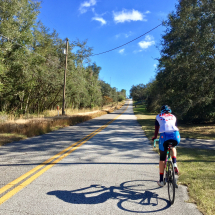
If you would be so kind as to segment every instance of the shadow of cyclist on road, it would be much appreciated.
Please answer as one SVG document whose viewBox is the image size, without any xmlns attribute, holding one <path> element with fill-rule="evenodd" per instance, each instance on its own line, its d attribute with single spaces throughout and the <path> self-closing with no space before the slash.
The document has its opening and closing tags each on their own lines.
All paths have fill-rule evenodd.
<svg viewBox="0 0 215 215">
<path fill-rule="evenodd" d="M 67 203 L 76 204 L 100 204 L 105 202 L 110 199 L 114 199 L 118 200 L 117 206 L 121 209 L 127 211 L 140 212 L 139 210 L 144 211 L 144 207 L 152 207 L 153 211 L 159 211 L 168 208 L 169 204 L 167 200 L 158 197 L 158 194 L 157 194 L 148 190 L 153 190 L 158 189 L 157 187 L 153 189 L 148 189 L 144 188 L 144 183 L 140 180 L 121 183 L 120 186 L 113 186 L 107 187 L 99 185 L 93 185 L 75 190 L 68 191 L 66 190 L 59 190 L 53 191 L 46 193 L 49 195 L 53 195 Z M 158 200 L 162 200 L 163 204 L 158 205 Z M 138 211 L 135 211 L 134 207 L 138 206 Z M 127 202 L 125 209 L 124 203 Z M 135 182 L 135 184 L 132 185 L 132 182 Z M 130 205 L 132 209 L 130 211 Z M 155 209 L 155 207 L 159 209 Z M 141 210 L 140 208 L 141 205 Z"/>
</svg>

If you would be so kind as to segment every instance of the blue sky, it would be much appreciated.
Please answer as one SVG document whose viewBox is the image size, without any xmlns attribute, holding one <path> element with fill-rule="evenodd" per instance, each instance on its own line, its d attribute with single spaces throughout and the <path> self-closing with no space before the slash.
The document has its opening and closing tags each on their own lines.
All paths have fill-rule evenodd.
<svg viewBox="0 0 215 215">
<path fill-rule="evenodd" d="M 93 53 L 96 54 L 107 51 L 124 44 L 142 35 L 158 25 L 165 20 L 170 12 L 175 11 L 175 5 L 179 2 L 175 0 L 89 0 L 43 0 L 41 6 L 39 18 L 45 26 L 49 27 L 51 31 L 54 29 L 59 33 L 59 37 L 63 39 L 68 37 L 70 41 L 74 41 L 78 39 L 81 41 L 88 40 L 87 45 L 93 48 Z M 123 47 L 107 53 L 91 57 L 91 63 L 95 62 L 98 66 L 102 67 L 99 78 L 112 85 L 110 87 L 116 87 L 118 90 L 125 89 L 128 96 L 132 85 L 136 85 L 141 83 L 146 84 L 155 77 L 156 73 L 157 58 L 160 56 L 159 48 L 160 46 L 161 36 L 164 32 L 165 28 L 161 26 L 146 35 Z"/>
</svg>

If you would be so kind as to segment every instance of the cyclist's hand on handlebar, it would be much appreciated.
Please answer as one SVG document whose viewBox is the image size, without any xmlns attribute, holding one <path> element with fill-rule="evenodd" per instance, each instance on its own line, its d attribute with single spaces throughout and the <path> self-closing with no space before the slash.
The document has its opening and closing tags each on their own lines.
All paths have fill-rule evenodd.
<svg viewBox="0 0 215 215">
<path fill-rule="evenodd" d="M 157 139 L 157 137 L 152 137 L 152 140 Z"/>
</svg>

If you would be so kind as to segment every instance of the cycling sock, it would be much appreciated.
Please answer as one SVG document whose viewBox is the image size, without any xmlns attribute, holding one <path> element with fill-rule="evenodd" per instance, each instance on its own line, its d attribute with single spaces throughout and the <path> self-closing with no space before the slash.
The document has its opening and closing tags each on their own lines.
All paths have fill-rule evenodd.
<svg viewBox="0 0 215 215">
<path fill-rule="evenodd" d="M 160 173 L 160 182 L 164 181 L 163 180 L 163 173 Z"/>
<path fill-rule="evenodd" d="M 172 158 L 173 164 L 177 163 L 176 162 L 176 157 L 174 155 Z"/>
</svg>

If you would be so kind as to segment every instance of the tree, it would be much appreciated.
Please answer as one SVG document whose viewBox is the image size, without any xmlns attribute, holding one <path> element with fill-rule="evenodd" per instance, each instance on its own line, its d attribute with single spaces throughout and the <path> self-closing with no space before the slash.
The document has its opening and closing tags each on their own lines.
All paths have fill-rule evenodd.
<svg viewBox="0 0 215 215">
<path fill-rule="evenodd" d="M 147 97 L 146 85 L 142 84 L 141 84 L 134 86 L 134 85 L 131 87 L 130 92 L 130 96 L 133 100 L 138 101 L 144 101 Z"/>
<path fill-rule="evenodd" d="M 28 0 L 2 0 L 0 4 L 0 94 L 1 103 L 0 104 L 0 111 L 5 111 L 18 114 L 27 113 L 38 113 L 48 109 L 54 108 L 62 102 L 62 95 L 65 64 L 65 56 L 62 51 L 65 47 L 65 41 L 60 39 L 56 31 L 52 31 L 40 22 L 36 22 L 37 15 L 39 11 L 40 4 L 34 1 Z M 91 108 L 102 105 L 105 96 L 112 98 L 105 100 L 109 102 L 117 98 L 117 93 L 115 88 L 111 88 L 110 85 L 99 80 L 99 73 L 101 69 L 95 62 L 91 65 L 91 60 L 92 48 L 87 46 L 87 41 L 78 41 L 70 41 L 68 49 L 67 64 L 66 93 L 66 108 Z"/>
<path fill-rule="evenodd" d="M 158 71 L 155 83 L 153 87 L 157 90 L 158 97 L 153 97 L 152 93 L 149 108 L 156 110 L 158 105 L 150 105 L 153 104 L 170 104 L 175 112 L 181 119 L 194 122 L 206 121 L 210 119 L 214 119 L 215 114 L 215 101 L 214 97 L 215 93 L 214 87 L 215 83 L 215 74 L 214 70 L 215 62 L 215 36 L 214 32 L 215 20 L 215 6 L 214 1 L 210 0 L 185 0 L 181 0 L 176 7 L 176 12 L 172 12 L 169 16 L 168 20 L 164 22 L 166 29 L 165 33 L 162 37 L 162 42 L 161 57 L 159 60 Z"/>
<path fill-rule="evenodd" d="M 2 89 L 1 92 L 1 99 L 3 106 L 1 106 L 1 109 L 9 110 L 16 110 L 23 96 L 23 92 L 27 83 L 26 78 L 31 66 L 29 62 L 32 56 L 30 46 L 33 40 L 32 29 L 35 22 L 39 7 L 39 3 L 34 2 L 30 1 L 20 0 L 16 0 L 10 1 L 2 0 L 0 3 L 0 45 L 1 49 L 0 60 L 0 70 L 5 72 L 1 72 L 0 80 Z"/>
</svg>

